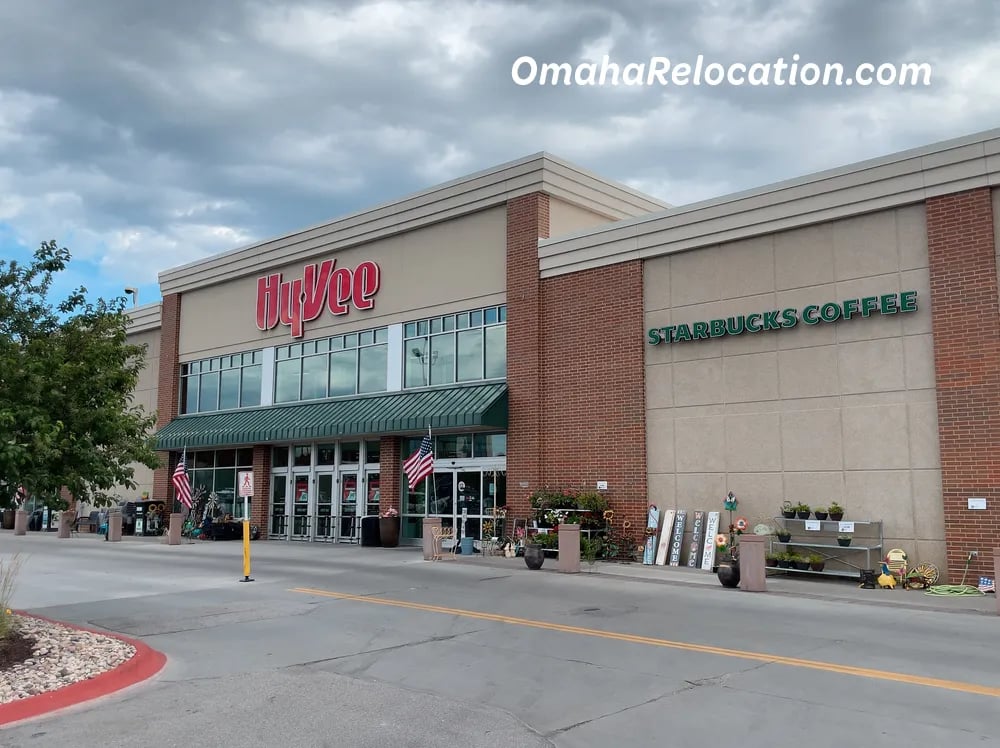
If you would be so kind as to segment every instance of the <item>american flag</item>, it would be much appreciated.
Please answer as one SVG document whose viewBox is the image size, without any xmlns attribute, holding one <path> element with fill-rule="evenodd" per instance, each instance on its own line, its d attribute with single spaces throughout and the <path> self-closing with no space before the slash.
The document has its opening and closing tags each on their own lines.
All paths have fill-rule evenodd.
<svg viewBox="0 0 1000 748">
<path fill-rule="evenodd" d="M 990 578 L 986 577 L 980 577 L 978 589 L 982 593 L 992 592 L 996 593 L 996 586 L 994 580 Z"/>
<path fill-rule="evenodd" d="M 192 496 L 191 485 L 186 472 L 186 449 L 180 459 L 172 475 L 172 482 L 176 491 L 177 497 L 184 506 L 190 510 L 192 507 Z"/>
<path fill-rule="evenodd" d="M 418 450 L 404 462 L 403 468 L 408 477 L 408 484 L 409 488 L 412 492 L 425 478 L 433 473 L 433 464 L 434 458 L 430 431 L 423 439 Z"/>
</svg>

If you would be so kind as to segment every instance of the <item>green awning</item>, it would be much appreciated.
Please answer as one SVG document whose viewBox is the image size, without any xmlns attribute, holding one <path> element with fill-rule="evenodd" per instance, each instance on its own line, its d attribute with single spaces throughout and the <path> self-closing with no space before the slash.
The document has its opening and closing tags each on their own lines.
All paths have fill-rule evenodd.
<svg viewBox="0 0 1000 748">
<path fill-rule="evenodd" d="M 301 404 L 262 407 L 252 409 L 180 416 L 160 430 L 156 435 L 157 449 L 165 451 L 195 448 L 313 440 L 351 436 L 419 433 L 431 429 L 479 428 L 506 429 L 508 414 L 507 386 L 504 382 L 368 396 Z"/>
</svg>

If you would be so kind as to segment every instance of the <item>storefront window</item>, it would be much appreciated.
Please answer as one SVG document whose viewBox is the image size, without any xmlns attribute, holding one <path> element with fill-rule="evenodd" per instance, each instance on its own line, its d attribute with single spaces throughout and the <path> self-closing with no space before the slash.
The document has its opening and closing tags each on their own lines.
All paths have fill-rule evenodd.
<svg viewBox="0 0 1000 748">
<path fill-rule="evenodd" d="M 354 395 L 360 393 L 384 392 L 387 388 L 388 340 L 388 328 L 380 328 L 362 332 L 276 348 L 275 389 L 274 403 L 283 403 Z"/>
<path fill-rule="evenodd" d="M 404 327 L 404 387 L 409 388 L 502 378 L 506 377 L 506 307 L 500 306 L 407 323 Z"/>
<path fill-rule="evenodd" d="M 260 400 L 262 358 L 260 351 L 211 358 L 183 364 L 181 368 L 181 403 L 184 413 L 207 412 L 259 406 Z"/>
<path fill-rule="evenodd" d="M 217 503 L 216 513 L 220 515 L 229 515 L 238 519 L 242 517 L 243 501 L 237 498 L 235 489 L 238 471 L 253 469 L 253 448 L 248 449 L 188 452 L 189 463 L 195 468 L 190 472 L 192 488 L 196 495 L 214 499 Z"/>
</svg>

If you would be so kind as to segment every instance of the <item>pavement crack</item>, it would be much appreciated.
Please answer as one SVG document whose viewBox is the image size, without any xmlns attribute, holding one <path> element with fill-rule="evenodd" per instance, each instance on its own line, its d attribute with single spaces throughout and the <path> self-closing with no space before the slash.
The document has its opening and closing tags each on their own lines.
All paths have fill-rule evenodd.
<svg viewBox="0 0 1000 748">
<path fill-rule="evenodd" d="M 594 717 L 551 731 L 545 734 L 545 738 L 550 738 L 567 733 L 578 728 L 606 718 L 616 716 L 657 702 L 697 688 L 699 687 L 685 680 L 686 685 L 677 688 L 644 701 L 626 706 L 614 711 L 594 716 Z"/>
<path fill-rule="evenodd" d="M 449 641 L 473 634 L 479 633 L 484 630 L 482 628 L 448 635 L 441 635 L 385 647 L 371 649 L 298 663 L 287 665 L 281 669 L 302 668 L 351 658 L 400 650 L 421 645 Z"/>
</svg>

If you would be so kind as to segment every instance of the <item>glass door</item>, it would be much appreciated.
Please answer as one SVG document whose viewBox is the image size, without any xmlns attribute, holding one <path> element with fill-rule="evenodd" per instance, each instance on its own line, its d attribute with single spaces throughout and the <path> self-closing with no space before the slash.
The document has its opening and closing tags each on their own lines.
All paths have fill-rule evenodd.
<svg viewBox="0 0 1000 748">
<path fill-rule="evenodd" d="M 288 506 L 286 501 L 288 476 L 283 474 L 272 476 L 272 483 L 270 526 L 269 537 L 287 539 L 287 524 Z"/>
<path fill-rule="evenodd" d="M 456 533 L 458 537 L 469 537 L 480 541 L 482 510 L 482 471 L 456 471 L 455 485 L 456 491 L 455 513 Z"/>
<path fill-rule="evenodd" d="M 380 475 L 379 471 L 368 470 L 365 477 L 366 499 L 366 503 L 365 516 L 376 516 L 379 514 L 380 494 Z"/>
<path fill-rule="evenodd" d="M 310 492 L 309 488 L 310 476 L 308 472 L 297 472 L 292 475 L 293 491 L 293 508 L 291 520 L 291 535 L 292 539 L 304 540 L 310 538 Z"/>
<path fill-rule="evenodd" d="M 334 475 L 331 471 L 317 474 L 316 479 L 316 498 L 315 539 L 326 541 L 333 540 L 335 534 L 333 508 L 335 494 L 334 485 Z"/>
<path fill-rule="evenodd" d="M 340 491 L 338 513 L 338 541 L 353 541 L 358 533 L 358 471 L 342 471 L 339 476 L 339 483 Z"/>
</svg>

